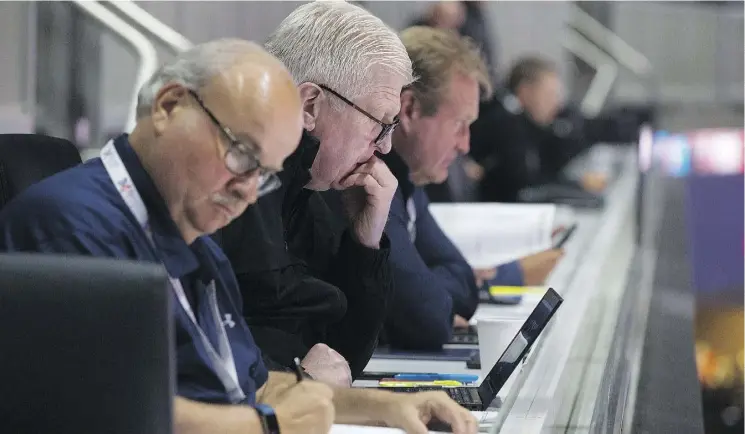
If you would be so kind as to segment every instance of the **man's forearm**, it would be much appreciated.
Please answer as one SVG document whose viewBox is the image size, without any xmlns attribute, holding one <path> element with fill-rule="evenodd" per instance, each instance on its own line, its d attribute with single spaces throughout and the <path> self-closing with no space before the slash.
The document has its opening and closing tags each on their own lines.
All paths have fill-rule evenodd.
<svg viewBox="0 0 745 434">
<path fill-rule="evenodd" d="M 186 399 L 177 396 L 174 401 L 174 420 L 175 434 L 209 434 L 218 432 L 222 434 L 261 434 L 263 429 L 258 415 L 253 408 L 241 405 L 227 405 L 207 404 Z"/>
<path fill-rule="evenodd" d="M 263 386 L 256 392 L 256 401 L 261 404 L 263 404 L 282 393 L 285 390 L 297 382 L 296 376 L 293 374 L 277 371 L 269 371 L 267 380 Z"/>
<path fill-rule="evenodd" d="M 367 364 L 377 343 L 378 336 L 383 326 L 388 298 L 392 291 L 392 286 L 388 259 L 390 251 L 390 241 L 384 235 L 380 250 L 375 251 L 362 247 L 354 241 L 348 231 L 343 237 L 336 255 L 336 265 L 326 278 L 343 292 L 347 299 L 347 311 L 345 317 L 328 330 L 326 343 L 341 354 L 348 360 L 353 377 L 358 376 Z"/>
<path fill-rule="evenodd" d="M 348 424 L 376 424 L 382 421 L 387 409 L 393 401 L 391 392 L 359 388 L 333 388 L 333 402 L 336 412 L 335 423 Z M 294 375 L 280 372 L 270 372 L 267 382 L 257 393 L 257 401 L 262 403 L 298 382 Z"/>
<path fill-rule="evenodd" d="M 344 424 L 373 425 L 382 424 L 390 406 L 395 405 L 392 392 L 361 388 L 352 388 L 350 389 L 334 389 L 333 401 L 336 412 L 335 423 Z"/>
</svg>

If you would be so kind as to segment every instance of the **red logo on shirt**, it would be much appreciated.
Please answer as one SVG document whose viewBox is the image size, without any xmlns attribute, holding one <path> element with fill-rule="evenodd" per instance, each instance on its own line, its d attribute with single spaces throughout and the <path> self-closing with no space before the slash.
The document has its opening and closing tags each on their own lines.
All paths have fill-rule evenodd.
<svg viewBox="0 0 745 434">
<path fill-rule="evenodd" d="M 132 189 L 132 185 L 129 183 L 127 179 L 123 179 L 118 182 L 119 190 L 122 192 L 128 192 Z"/>
</svg>

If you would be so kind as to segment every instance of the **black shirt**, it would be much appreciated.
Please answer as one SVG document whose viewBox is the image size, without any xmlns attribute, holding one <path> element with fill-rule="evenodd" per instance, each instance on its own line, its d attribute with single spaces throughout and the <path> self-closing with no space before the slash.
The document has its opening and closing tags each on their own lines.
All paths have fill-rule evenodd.
<svg viewBox="0 0 745 434">
<path fill-rule="evenodd" d="M 342 211 L 340 193 L 335 191 L 317 192 L 303 188 L 310 180 L 310 168 L 321 144 L 306 132 L 297 150 L 285 162 L 285 169 L 280 175 L 282 188 L 264 197 L 228 226 L 215 235 L 231 262 L 244 298 L 244 315 L 269 367 L 274 369 L 291 366 L 293 357 L 303 357 L 315 343 L 325 343 L 345 357 L 349 363 L 353 376 L 359 375 L 371 357 L 383 324 L 387 302 L 392 286 L 388 263 L 389 241 L 384 235 L 378 250 L 368 248 L 358 243 L 352 235 Z"/>
<path fill-rule="evenodd" d="M 471 157 L 485 168 L 485 174 L 479 186 L 479 196 L 482 201 L 493 202 L 517 202 L 520 189 L 561 181 L 561 172 L 567 163 L 585 148 L 584 143 L 576 143 L 573 138 L 559 137 L 554 131 L 554 126 L 544 127 L 538 125 L 525 114 L 514 96 L 505 92 L 498 92 L 492 99 L 483 103 L 480 109 L 479 118 L 471 125 Z"/>
</svg>

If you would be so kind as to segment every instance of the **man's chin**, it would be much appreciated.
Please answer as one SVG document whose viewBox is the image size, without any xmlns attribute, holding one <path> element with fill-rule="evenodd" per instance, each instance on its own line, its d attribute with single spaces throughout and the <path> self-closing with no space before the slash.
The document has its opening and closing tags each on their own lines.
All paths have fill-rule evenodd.
<svg viewBox="0 0 745 434">
<path fill-rule="evenodd" d="M 430 178 L 430 183 L 433 184 L 442 184 L 446 182 L 448 177 L 448 173 L 446 170 L 445 172 Z"/>
</svg>

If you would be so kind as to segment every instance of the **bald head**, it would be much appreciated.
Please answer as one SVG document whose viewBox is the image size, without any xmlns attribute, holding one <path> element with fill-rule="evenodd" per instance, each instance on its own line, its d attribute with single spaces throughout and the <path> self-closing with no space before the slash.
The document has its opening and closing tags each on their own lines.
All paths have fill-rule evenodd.
<svg viewBox="0 0 745 434">
<path fill-rule="evenodd" d="M 279 61 L 256 44 L 239 40 L 222 40 L 196 46 L 159 70 L 140 92 L 137 125 L 129 140 L 166 201 L 172 216 L 187 242 L 200 235 L 213 233 L 242 213 L 248 205 L 256 201 L 262 184 L 273 172 L 281 170 L 284 159 L 295 150 L 302 134 L 302 117 L 299 93 L 289 72 Z"/>
<path fill-rule="evenodd" d="M 230 128 L 238 137 L 255 142 L 259 151 L 271 157 L 271 161 L 266 162 L 273 169 L 280 170 L 285 154 L 291 153 L 299 141 L 301 132 L 298 128 L 298 122 L 302 119 L 300 115 L 301 105 L 298 91 L 291 76 L 283 64 L 256 44 L 252 44 L 254 49 L 237 58 L 234 64 L 221 72 L 207 82 L 199 93 L 205 103 L 220 121 L 226 125 L 244 125 L 245 133 L 234 128 Z"/>
</svg>

